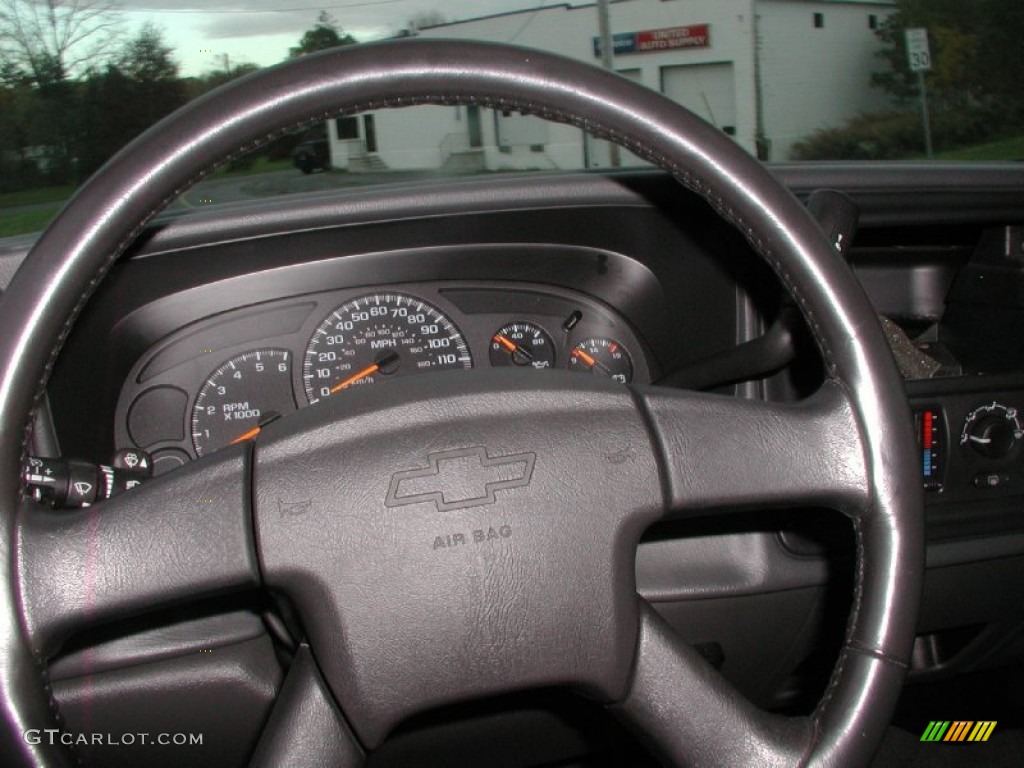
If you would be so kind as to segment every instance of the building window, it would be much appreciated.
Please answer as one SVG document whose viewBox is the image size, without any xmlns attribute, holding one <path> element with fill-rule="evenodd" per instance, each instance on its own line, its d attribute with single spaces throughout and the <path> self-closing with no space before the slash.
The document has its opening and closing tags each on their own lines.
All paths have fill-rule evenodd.
<svg viewBox="0 0 1024 768">
<path fill-rule="evenodd" d="M 813 19 L 814 27 L 818 29 L 824 28 L 824 13 L 813 13 Z"/>
<path fill-rule="evenodd" d="M 868 25 L 869 29 L 874 30 L 878 29 L 878 17 L 874 14 L 868 14 Z"/>
<path fill-rule="evenodd" d="M 359 139 L 359 128 L 357 119 L 354 117 L 344 117 L 336 119 L 337 140 L 354 140 Z"/>
</svg>

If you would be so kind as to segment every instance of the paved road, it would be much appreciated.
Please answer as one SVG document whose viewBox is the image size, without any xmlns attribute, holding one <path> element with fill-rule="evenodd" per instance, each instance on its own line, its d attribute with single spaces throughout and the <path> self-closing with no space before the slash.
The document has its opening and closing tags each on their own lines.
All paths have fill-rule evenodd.
<svg viewBox="0 0 1024 768">
<path fill-rule="evenodd" d="M 306 175 L 295 169 L 256 174 L 221 176 L 202 181 L 186 192 L 172 207 L 197 208 L 255 198 L 271 197 L 284 194 L 332 189 L 344 186 L 349 174 L 339 173 L 319 173 Z"/>
</svg>

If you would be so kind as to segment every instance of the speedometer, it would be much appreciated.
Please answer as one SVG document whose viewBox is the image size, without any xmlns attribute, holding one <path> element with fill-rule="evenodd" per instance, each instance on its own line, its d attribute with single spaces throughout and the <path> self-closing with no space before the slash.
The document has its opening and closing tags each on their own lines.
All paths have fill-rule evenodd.
<svg viewBox="0 0 1024 768">
<path fill-rule="evenodd" d="M 390 376 L 450 369 L 468 369 L 472 367 L 472 357 L 464 338 L 453 322 L 435 307 L 412 296 L 394 293 L 381 293 L 356 298 L 335 309 L 321 322 L 308 343 L 302 370 L 303 383 L 307 398 L 311 404 L 351 386 L 365 386 Z"/>
</svg>

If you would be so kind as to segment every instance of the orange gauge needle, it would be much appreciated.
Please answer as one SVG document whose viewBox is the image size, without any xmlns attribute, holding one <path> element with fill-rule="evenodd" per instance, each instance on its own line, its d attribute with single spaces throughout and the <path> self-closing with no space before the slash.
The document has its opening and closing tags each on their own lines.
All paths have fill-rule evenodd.
<svg viewBox="0 0 1024 768">
<path fill-rule="evenodd" d="M 589 366 L 593 367 L 593 366 L 597 365 L 597 361 L 593 357 L 579 349 L 574 349 L 572 355 L 580 359 Z"/>
<path fill-rule="evenodd" d="M 612 375 L 606 365 L 587 353 L 578 348 L 573 350 L 571 354 L 575 357 L 581 360 L 589 367 L 602 372 L 607 375 L 611 376 Z"/>
<path fill-rule="evenodd" d="M 521 364 L 523 360 L 530 362 L 534 361 L 534 356 L 525 348 L 513 342 L 501 334 L 497 334 L 492 338 L 499 343 L 513 356 L 513 360 L 518 364 Z M 517 354 L 522 357 L 516 359 Z"/>
<path fill-rule="evenodd" d="M 510 340 L 499 334 L 494 336 L 494 340 L 496 341 L 506 348 L 509 352 L 513 352 L 517 351 L 518 347 L 515 343 L 511 342 Z"/>
<path fill-rule="evenodd" d="M 240 435 L 231 441 L 228 445 L 234 445 L 254 438 L 261 433 L 262 426 L 257 426 Z"/>
<path fill-rule="evenodd" d="M 271 410 L 266 412 L 256 426 L 230 441 L 229 445 L 235 445 L 254 438 L 260 434 L 263 427 L 266 426 L 279 418 L 281 414 L 275 411 Z"/>
<path fill-rule="evenodd" d="M 380 370 L 380 365 L 375 363 L 353 375 L 330 389 L 330 393 L 334 394 L 346 387 Z"/>
</svg>

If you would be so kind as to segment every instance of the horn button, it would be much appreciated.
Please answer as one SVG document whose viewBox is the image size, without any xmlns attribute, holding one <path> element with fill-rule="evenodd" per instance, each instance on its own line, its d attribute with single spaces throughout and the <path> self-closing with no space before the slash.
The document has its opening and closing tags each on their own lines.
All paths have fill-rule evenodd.
<svg viewBox="0 0 1024 768">
<path fill-rule="evenodd" d="M 429 707 L 531 687 L 569 685 L 601 700 L 624 696 L 633 658 L 639 616 L 634 571 L 638 537 L 663 509 L 658 467 L 644 418 L 628 388 L 563 372 L 501 371 L 400 378 L 378 386 L 350 390 L 268 426 L 256 444 L 253 464 L 256 540 L 265 583 L 289 596 L 300 613 L 313 652 L 331 690 L 365 745 L 373 749 L 401 719 Z"/>
</svg>

